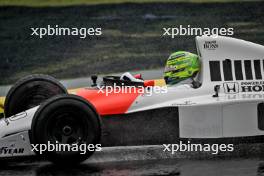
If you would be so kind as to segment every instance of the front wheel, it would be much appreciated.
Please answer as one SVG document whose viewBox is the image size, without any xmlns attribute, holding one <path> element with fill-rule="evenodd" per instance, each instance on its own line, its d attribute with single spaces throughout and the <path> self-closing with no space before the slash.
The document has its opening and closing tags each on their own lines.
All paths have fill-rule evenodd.
<svg viewBox="0 0 264 176">
<path fill-rule="evenodd" d="M 34 74 L 36 75 L 30 75 L 23 78 L 16 82 L 9 91 L 7 95 L 5 100 L 4 107 L 5 117 L 9 117 L 16 114 L 31 108 L 35 106 L 39 105 L 43 102 L 52 97 L 59 94 L 67 94 L 67 90 L 66 89 L 61 83 L 51 76 L 39 74 Z"/>
<path fill-rule="evenodd" d="M 74 95 L 60 95 L 50 99 L 44 103 L 40 106 L 35 114 L 32 122 L 31 133 L 31 143 L 36 144 L 40 144 L 57 146 L 57 148 L 52 151 L 43 151 L 43 153 L 37 152 L 38 155 L 42 155 L 47 159 L 56 163 L 61 164 L 78 163 L 83 161 L 93 154 L 96 151 L 100 149 L 99 145 L 101 134 L 101 125 L 99 116 L 92 105 L 84 99 L 78 96 Z M 69 148 L 67 148 L 71 146 L 72 148 L 73 146 L 77 147 L 78 151 Z M 60 148 L 58 147 L 64 147 L 64 149 Z"/>
</svg>

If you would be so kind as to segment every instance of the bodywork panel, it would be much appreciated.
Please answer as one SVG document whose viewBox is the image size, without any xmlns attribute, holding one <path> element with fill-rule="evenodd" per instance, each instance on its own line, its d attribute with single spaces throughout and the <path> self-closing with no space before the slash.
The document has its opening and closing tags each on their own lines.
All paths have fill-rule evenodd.
<svg viewBox="0 0 264 176">
<path fill-rule="evenodd" d="M 102 119 L 103 124 L 102 128 L 103 130 L 102 145 L 105 146 L 144 145 L 160 144 L 176 142 L 179 138 L 179 128 L 178 107 L 172 108 L 163 108 L 133 113 L 120 115 L 103 116 Z"/>
<path fill-rule="evenodd" d="M 121 114 L 124 114 L 140 94 L 141 93 L 136 92 L 126 93 L 118 93 L 112 92 L 110 93 L 102 92 L 101 93 L 99 89 L 84 88 L 76 92 L 76 95 L 78 95 L 86 99 L 87 100 L 96 107 L 97 112 L 101 115 Z"/>
</svg>

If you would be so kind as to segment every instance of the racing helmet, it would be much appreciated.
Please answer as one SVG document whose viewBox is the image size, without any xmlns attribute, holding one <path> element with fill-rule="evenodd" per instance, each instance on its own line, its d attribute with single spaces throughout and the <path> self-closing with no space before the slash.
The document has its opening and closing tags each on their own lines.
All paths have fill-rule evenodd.
<svg viewBox="0 0 264 176">
<path fill-rule="evenodd" d="M 195 54 L 188 52 L 183 51 L 179 51 L 170 55 L 166 63 L 165 69 L 164 72 L 164 78 L 167 84 L 175 84 L 180 82 L 186 79 L 195 77 L 198 72 L 199 72 L 200 68 L 200 66 L 199 57 Z"/>
</svg>

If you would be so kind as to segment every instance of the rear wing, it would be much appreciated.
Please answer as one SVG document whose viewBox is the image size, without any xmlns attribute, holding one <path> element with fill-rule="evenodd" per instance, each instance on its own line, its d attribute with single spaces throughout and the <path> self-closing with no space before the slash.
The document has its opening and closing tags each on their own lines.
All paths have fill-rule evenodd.
<svg viewBox="0 0 264 176">
<path fill-rule="evenodd" d="M 228 82 L 243 84 L 252 84 L 252 82 L 256 82 L 260 85 L 264 84 L 261 80 L 264 80 L 264 46 L 250 42 L 242 40 L 229 37 L 218 36 L 218 37 L 203 36 L 201 37 L 196 37 L 196 42 L 198 54 L 202 63 L 200 78 L 203 85 L 214 85 L 223 83 Z"/>
</svg>

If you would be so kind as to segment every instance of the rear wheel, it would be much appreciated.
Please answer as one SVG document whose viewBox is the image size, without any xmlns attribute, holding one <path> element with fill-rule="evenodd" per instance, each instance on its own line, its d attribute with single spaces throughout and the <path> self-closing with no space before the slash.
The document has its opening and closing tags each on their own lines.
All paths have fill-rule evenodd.
<svg viewBox="0 0 264 176">
<path fill-rule="evenodd" d="M 67 94 L 67 91 L 65 87 L 58 81 L 54 78 L 50 76 L 46 75 L 36 74 L 38 75 L 31 75 L 24 78 L 15 83 L 9 91 L 6 97 L 4 105 L 5 117 L 9 117 L 16 114 L 31 108 L 40 104 L 46 100 L 56 95 L 61 94 Z"/>
<path fill-rule="evenodd" d="M 38 109 L 34 116 L 31 129 L 31 143 L 36 144 L 47 144 L 45 145 L 54 144 L 58 146 L 56 150 L 50 151 L 44 151 L 42 154 L 45 158 L 56 163 L 61 164 L 77 163 L 81 162 L 86 159 L 94 153 L 94 151 L 99 150 L 98 145 L 100 141 L 101 133 L 101 126 L 100 119 L 97 113 L 91 104 L 84 99 L 78 96 L 74 95 L 60 95 L 50 99 L 41 105 Z M 62 147 L 64 144 L 68 144 L 66 150 L 61 148 L 59 149 L 58 147 Z M 75 146 L 79 150 L 75 150 L 68 148 L 70 146 Z M 38 151 L 37 154 L 41 154 Z M 89 150 L 86 148 L 89 147 Z"/>
</svg>

